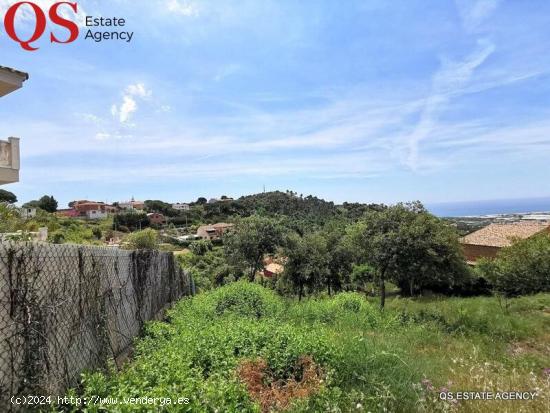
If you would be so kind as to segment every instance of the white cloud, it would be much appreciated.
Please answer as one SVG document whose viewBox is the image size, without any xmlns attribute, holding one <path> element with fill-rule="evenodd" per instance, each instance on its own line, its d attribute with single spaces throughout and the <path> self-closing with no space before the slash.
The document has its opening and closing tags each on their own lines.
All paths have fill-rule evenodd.
<svg viewBox="0 0 550 413">
<path fill-rule="evenodd" d="M 166 6 L 168 10 L 173 13 L 184 16 L 195 16 L 198 14 L 198 10 L 196 6 L 189 1 L 173 0 L 169 0 Z M 163 5 L 165 4 L 163 1 Z"/>
<path fill-rule="evenodd" d="M 147 89 L 145 85 L 142 83 L 136 83 L 138 84 L 130 85 L 128 86 L 125 91 L 128 95 L 140 97 L 145 99 L 151 97 L 152 93 L 152 91 Z"/>
<path fill-rule="evenodd" d="M 75 115 L 80 118 L 89 123 L 95 124 L 99 124 L 102 123 L 102 119 L 95 115 L 90 113 L 80 113 Z"/>
<path fill-rule="evenodd" d="M 429 137 L 436 126 L 439 113 L 443 110 L 449 101 L 451 99 L 465 93 L 465 89 L 476 68 L 478 68 L 495 50 L 495 46 L 491 42 L 485 41 L 480 41 L 478 49 L 461 61 L 455 62 L 444 60 L 441 67 L 434 75 L 432 79 L 432 87 L 431 94 L 426 98 L 425 103 L 420 115 L 420 119 L 416 125 L 412 133 L 407 137 L 408 151 L 408 155 L 405 162 L 412 170 L 416 170 L 420 167 L 419 160 L 419 146 L 421 142 Z"/>
<path fill-rule="evenodd" d="M 136 111 L 138 107 L 136 102 L 132 97 L 128 96 L 124 96 L 123 99 L 123 103 L 120 108 L 119 113 L 119 119 L 121 123 L 126 123 L 129 119 L 131 115 L 132 114 Z"/>
<path fill-rule="evenodd" d="M 496 10 L 501 0 L 455 0 L 456 5 L 463 25 L 465 30 L 469 32 L 475 31 L 480 25 L 484 21 Z"/>
<path fill-rule="evenodd" d="M 136 98 L 139 98 L 145 100 L 152 96 L 152 91 L 146 87 L 142 82 L 126 86 L 120 107 L 115 104 L 111 106 L 111 113 L 113 117 L 118 119 L 121 124 L 128 124 L 131 118 L 132 114 L 138 110 L 138 106 Z"/>
<path fill-rule="evenodd" d="M 117 140 L 131 137 L 131 135 L 125 135 L 118 133 L 114 133 L 114 134 L 106 132 L 100 132 L 95 135 L 96 140 L 104 141 L 107 140 L 115 139 Z"/>
<path fill-rule="evenodd" d="M 87 14 L 80 3 L 77 3 L 78 11 L 77 15 L 69 5 L 61 5 L 58 10 L 61 17 L 76 23 L 81 27 L 85 27 L 85 17 Z M 27 5 L 20 6 L 16 15 L 16 22 L 21 23 L 35 22 L 36 18 L 34 11 L 31 6 Z M 60 2 L 57 0 L 33 0 L 33 2 L 42 9 L 47 16 L 49 10 L 54 4 Z M 16 2 L 12 0 L 0 0 L 0 15 L 4 15 L 7 10 Z"/>
<path fill-rule="evenodd" d="M 96 139 L 99 140 L 107 140 L 112 136 L 108 133 L 101 132 L 96 134 Z"/>
</svg>

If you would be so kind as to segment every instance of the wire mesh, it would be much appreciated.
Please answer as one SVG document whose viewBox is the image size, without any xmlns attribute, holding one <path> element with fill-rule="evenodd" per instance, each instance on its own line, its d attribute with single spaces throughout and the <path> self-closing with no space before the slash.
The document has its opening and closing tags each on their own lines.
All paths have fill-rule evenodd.
<svg viewBox="0 0 550 413">
<path fill-rule="evenodd" d="M 0 242 L 0 411 L 10 410 L 9 397 L 20 394 L 45 395 L 62 394 L 67 388 L 76 385 L 83 369 L 103 369 L 110 358 L 117 358 L 128 350 L 145 322 L 154 318 L 169 304 L 185 295 L 193 294 L 193 281 L 176 263 L 172 254 L 155 251 L 128 251 L 98 247 L 28 243 Z"/>
</svg>

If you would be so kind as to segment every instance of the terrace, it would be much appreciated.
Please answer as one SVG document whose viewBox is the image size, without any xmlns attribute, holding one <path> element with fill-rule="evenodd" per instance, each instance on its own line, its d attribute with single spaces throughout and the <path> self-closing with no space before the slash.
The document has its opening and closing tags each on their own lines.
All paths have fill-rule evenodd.
<svg viewBox="0 0 550 413">
<path fill-rule="evenodd" d="M 20 166 L 19 153 L 19 139 L 11 137 L 6 141 L 0 140 L 0 185 L 17 182 L 19 181 L 19 170 Z"/>
<path fill-rule="evenodd" d="M 19 178 L 20 159 L 19 146 L 19 139 L 11 137 L 6 141 L 0 140 L 0 185 L 11 183 L 18 182 Z M 0 66 L 0 98 L 22 87 L 24 82 L 28 79 L 28 74 L 8 67 Z"/>
</svg>

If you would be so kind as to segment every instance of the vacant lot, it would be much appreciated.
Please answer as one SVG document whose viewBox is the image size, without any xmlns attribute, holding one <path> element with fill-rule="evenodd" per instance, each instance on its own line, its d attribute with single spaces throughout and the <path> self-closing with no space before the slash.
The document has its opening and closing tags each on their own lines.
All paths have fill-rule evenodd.
<svg viewBox="0 0 550 413">
<path fill-rule="evenodd" d="M 550 411 L 550 295 L 546 294 L 500 302 L 494 297 L 464 299 L 440 298 L 414 300 L 392 299 L 384 313 L 362 296 L 354 293 L 344 293 L 332 298 L 312 299 L 300 302 L 284 300 L 258 285 L 239 282 L 180 302 L 169 314 L 170 321 L 150 323 L 145 336 L 138 342 L 135 358 L 120 372 L 86 374 L 79 394 L 122 399 L 132 397 L 188 397 L 189 404 L 163 407 L 158 411 L 231 412 L 291 411 L 304 412 L 390 411 L 543 412 Z M 467 390 L 486 391 L 536 391 L 538 395 L 534 401 L 439 401 L 438 393 L 447 389 L 451 391 Z M 120 404 L 115 411 L 150 411 L 152 407 Z M 96 405 L 87 411 L 101 411 Z"/>
</svg>

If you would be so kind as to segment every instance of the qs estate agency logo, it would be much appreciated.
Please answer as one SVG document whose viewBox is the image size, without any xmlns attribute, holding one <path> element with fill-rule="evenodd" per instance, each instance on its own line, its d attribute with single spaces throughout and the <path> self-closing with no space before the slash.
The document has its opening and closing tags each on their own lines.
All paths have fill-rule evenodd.
<svg viewBox="0 0 550 413">
<path fill-rule="evenodd" d="M 80 10 L 77 2 L 58 2 L 54 3 L 46 9 L 31 1 L 21 1 L 13 4 L 8 7 L 3 17 L 3 24 L 5 33 L 9 39 L 19 44 L 23 50 L 32 52 L 37 51 L 41 46 L 41 42 L 45 34 L 49 39 L 50 44 L 67 44 L 72 43 L 80 37 L 97 43 L 114 40 L 130 43 L 134 36 L 134 32 L 124 30 L 126 19 L 118 17 L 109 18 L 79 15 Z M 0 30 L 0 49 L 3 36 Z M 52 29 L 46 34 L 48 28 Z M 55 27 L 56 33 L 52 32 Z"/>
</svg>

